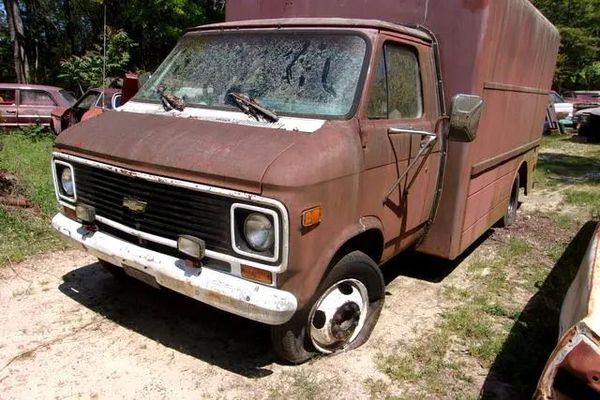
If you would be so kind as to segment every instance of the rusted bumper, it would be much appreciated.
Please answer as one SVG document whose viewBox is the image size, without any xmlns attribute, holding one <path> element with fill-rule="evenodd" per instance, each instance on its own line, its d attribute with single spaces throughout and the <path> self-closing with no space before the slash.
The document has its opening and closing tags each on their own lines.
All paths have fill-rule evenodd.
<svg viewBox="0 0 600 400">
<path fill-rule="evenodd" d="M 600 399 L 600 225 L 598 225 L 577 275 L 567 294 L 562 307 L 560 324 L 561 330 L 561 340 L 549 359 L 539 383 L 534 399 L 539 400 L 557 399 L 561 400 L 574 399 Z"/>
<path fill-rule="evenodd" d="M 188 268 L 183 260 L 143 248 L 101 232 L 90 232 L 79 223 L 61 214 L 57 214 L 52 221 L 53 228 L 98 258 L 118 266 L 132 268 L 154 278 L 158 284 L 225 311 L 256 321 L 271 325 L 280 325 L 290 320 L 297 308 L 297 300 L 293 294 L 274 288 L 253 283 L 231 275 L 206 268 Z"/>
</svg>

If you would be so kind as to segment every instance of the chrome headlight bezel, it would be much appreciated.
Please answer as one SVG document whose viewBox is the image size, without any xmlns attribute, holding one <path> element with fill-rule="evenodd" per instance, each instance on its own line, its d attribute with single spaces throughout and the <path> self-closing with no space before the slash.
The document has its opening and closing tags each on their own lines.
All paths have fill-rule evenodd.
<svg viewBox="0 0 600 400">
<path fill-rule="evenodd" d="M 274 263 L 278 261 L 280 257 L 281 235 L 281 229 L 280 218 L 277 212 L 271 209 L 245 204 L 236 203 L 231 206 L 231 235 L 232 247 L 235 253 L 254 259 L 264 261 L 270 263 Z M 272 232 L 272 239 L 269 239 L 270 245 L 264 250 L 260 250 L 260 246 L 254 246 L 250 243 L 246 233 L 246 223 L 251 215 L 256 215 L 258 219 L 262 218 L 270 223 Z"/>
<path fill-rule="evenodd" d="M 59 160 L 54 159 L 53 162 L 53 177 L 56 195 L 59 200 L 63 200 L 71 203 L 75 203 L 77 199 L 77 194 L 75 173 L 74 169 L 72 165 L 66 162 Z M 67 170 L 69 171 L 71 180 L 72 187 L 70 191 L 66 188 L 63 181 L 64 175 Z"/>
</svg>

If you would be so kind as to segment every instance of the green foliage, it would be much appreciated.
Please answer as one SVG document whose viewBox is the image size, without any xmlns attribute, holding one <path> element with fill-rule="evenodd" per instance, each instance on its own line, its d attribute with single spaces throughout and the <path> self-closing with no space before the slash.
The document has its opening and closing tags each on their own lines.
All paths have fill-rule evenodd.
<svg viewBox="0 0 600 400">
<path fill-rule="evenodd" d="M 106 3 L 107 23 L 117 31 L 123 30 L 131 40 L 139 45 L 128 50 L 127 54 L 132 58 L 126 64 L 133 70 L 153 71 L 167 55 L 184 32 L 186 28 L 210 22 L 217 22 L 223 20 L 224 0 L 132 0 L 127 2 L 119 0 L 38 0 L 26 1 L 20 0 L 19 4 L 25 32 L 25 48 L 30 61 L 32 83 L 57 84 L 71 90 L 81 90 L 91 83 L 98 84 L 98 48 L 94 45 L 104 29 L 104 7 Z M 8 35 L 8 27 L 4 10 L 0 7 L 0 79 L 7 81 L 15 80 L 12 54 L 12 44 Z M 67 72 L 60 62 L 64 60 L 69 60 L 83 68 L 91 68 L 93 72 L 88 72 L 77 77 L 72 68 Z M 69 74 L 63 82 L 57 81 L 58 75 Z M 80 59 L 71 58 L 76 56 Z"/>
<path fill-rule="evenodd" d="M 104 84 L 103 79 L 103 50 L 102 37 L 99 37 L 99 44 L 94 45 L 94 49 L 88 51 L 82 56 L 73 56 L 61 62 L 63 72 L 59 77 L 66 81 L 70 85 L 79 87 L 82 95 L 88 88 L 101 86 Z M 121 30 L 107 29 L 106 54 L 106 76 L 114 78 L 123 75 L 130 63 L 130 49 L 137 45 L 129 37 L 125 31 Z"/>
<path fill-rule="evenodd" d="M 531 0 L 558 28 L 561 35 L 561 49 L 559 57 L 555 82 L 559 90 L 570 89 L 598 89 L 600 85 L 600 33 L 600 0 Z"/>
<path fill-rule="evenodd" d="M 8 29 L 0 29 L 0 79 L 3 81 L 13 81 L 15 78 L 15 73 L 13 63 L 12 43 L 10 37 Z M 4 27 L 7 24 L 6 17 L 4 10 L 0 10 L 0 26 Z"/>
<path fill-rule="evenodd" d="M 51 135 L 51 133 L 48 128 L 38 124 L 33 125 L 22 127 L 15 134 L 20 135 L 32 141 L 38 141 L 43 140 Z"/>
</svg>

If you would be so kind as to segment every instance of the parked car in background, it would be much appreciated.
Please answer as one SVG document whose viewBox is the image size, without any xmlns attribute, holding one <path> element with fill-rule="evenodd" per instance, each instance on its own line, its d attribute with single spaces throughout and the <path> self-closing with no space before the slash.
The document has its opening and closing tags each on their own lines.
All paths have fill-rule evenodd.
<svg viewBox="0 0 600 400">
<path fill-rule="evenodd" d="M 112 110 L 120 106 L 122 102 L 122 94 L 120 89 L 106 88 L 95 88 L 87 91 L 74 105 L 67 107 L 56 107 L 52 112 L 52 121 L 51 128 L 57 134 L 71 126 L 90 118 L 106 110 Z"/>
<path fill-rule="evenodd" d="M 578 106 L 592 106 L 596 105 L 600 106 L 600 91 L 576 91 L 565 94 L 564 99 L 568 102 L 573 104 L 577 107 Z"/>
<path fill-rule="evenodd" d="M 37 124 L 45 126 L 50 126 L 52 110 L 57 107 L 62 107 L 67 108 L 74 104 L 76 100 L 71 94 L 62 88 L 50 86 L 19 84 L 4 83 L 0 85 L 0 127 L 16 127 Z"/>
<path fill-rule="evenodd" d="M 557 92 L 553 91 L 550 94 L 550 102 L 554 109 L 556 115 L 561 125 L 565 127 L 573 127 L 574 105 L 565 101 Z"/>
<path fill-rule="evenodd" d="M 578 133 L 582 136 L 587 137 L 588 141 L 593 142 L 600 142 L 600 106 L 595 108 L 589 108 L 578 111 L 575 118 L 578 124 Z"/>
<path fill-rule="evenodd" d="M 137 93 L 139 82 L 137 75 L 128 72 L 123 79 L 115 80 L 122 89 L 113 87 L 105 88 L 96 88 L 88 90 L 73 106 L 68 108 L 60 107 L 55 108 L 52 112 L 52 122 L 51 127 L 54 132 L 58 134 L 69 127 L 98 115 L 107 110 L 112 110 L 117 108 L 124 104 Z"/>
</svg>

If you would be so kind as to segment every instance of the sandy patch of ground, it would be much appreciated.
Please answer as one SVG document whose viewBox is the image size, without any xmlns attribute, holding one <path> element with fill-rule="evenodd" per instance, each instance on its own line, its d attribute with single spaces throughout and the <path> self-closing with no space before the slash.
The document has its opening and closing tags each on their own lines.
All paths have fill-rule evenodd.
<svg viewBox="0 0 600 400">
<path fill-rule="evenodd" d="M 135 281 L 121 282 L 106 272 L 94 259 L 79 251 L 70 251 L 43 255 L 0 271 L 0 399 L 92 398 L 96 399 L 123 398 L 163 399 L 234 398 L 266 398 L 287 395 L 294 397 L 311 397 L 311 392 L 303 393 L 312 381 L 317 391 L 327 388 L 327 397 L 344 398 L 368 397 L 364 383 L 368 379 L 386 379 L 375 367 L 375 355 L 393 346 L 399 339 L 410 338 L 434 324 L 441 309 L 439 303 L 442 285 L 418 278 L 399 276 L 389 285 L 386 306 L 370 342 L 359 350 L 329 358 L 321 358 L 300 367 L 283 366 L 275 362 L 269 348 L 269 333 L 266 327 L 219 311 L 174 293 L 155 290 Z M 402 259 L 385 267 L 391 276 L 406 268 Z M 288 382 L 283 392 L 281 382 Z"/>
</svg>

